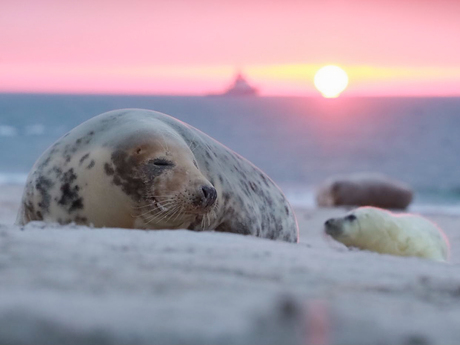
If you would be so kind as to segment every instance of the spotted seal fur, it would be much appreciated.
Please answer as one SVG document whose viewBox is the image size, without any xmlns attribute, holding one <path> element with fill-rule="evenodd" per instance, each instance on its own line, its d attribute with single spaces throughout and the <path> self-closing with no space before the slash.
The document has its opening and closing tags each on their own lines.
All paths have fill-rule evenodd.
<svg viewBox="0 0 460 345">
<path fill-rule="evenodd" d="M 65 224 L 73 222 L 98 227 L 118 227 L 122 228 L 211 230 L 236 233 L 292 242 L 298 242 L 298 226 L 292 209 L 282 192 L 268 176 L 245 159 L 193 127 L 170 116 L 155 111 L 136 109 L 124 109 L 101 114 L 76 127 L 53 144 L 37 161 L 29 174 L 16 224 L 22 225 L 35 220 Z"/>
</svg>

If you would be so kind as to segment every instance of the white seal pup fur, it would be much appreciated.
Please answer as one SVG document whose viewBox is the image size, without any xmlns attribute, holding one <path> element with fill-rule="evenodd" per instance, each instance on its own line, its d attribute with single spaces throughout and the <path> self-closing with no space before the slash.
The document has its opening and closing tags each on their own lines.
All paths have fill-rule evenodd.
<svg viewBox="0 0 460 345">
<path fill-rule="evenodd" d="M 294 212 L 283 194 L 271 179 L 245 159 L 193 127 L 163 113 L 138 109 L 123 109 L 102 114 L 83 123 L 62 137 L 43 154 L 34 165 L 28 177 L 17 221 L 20 225 L 36 220 L 65 224 L 73 222 L 98 227 L 111 227 L 149 229 L 170 229 L 211 230 L 244 234 L 291 242 L 298 242 L 298 228 Z"/>
<path fill-rule="evenodd" d="M 334 177 L 330 178 L 320 185 L 316 192 L 316 202 L 319 207 L 350 206 L 358 207 L 359 206 L 371 206 L 389 209 L 406 209 L 413 199 L 413 193 L 410 187 L 405 183 L 390 178 L 385 175 L 378 173 L 356 173 L 352 174 Z"/>
<path fill-rule="evenodd" d="M 395 214 L 382 209 L 371 207 L 361 207 L 349 212 L 345 217 L 328 219 L 325 223 L 325 233 L 347 246 L 372 251 L 400 256 L 415 256 L 440 261 L 447 261 L 449 256 L 449 242 L 442 230 L 432 222 L 422 216 L 411 214 Z"/>
</svg>

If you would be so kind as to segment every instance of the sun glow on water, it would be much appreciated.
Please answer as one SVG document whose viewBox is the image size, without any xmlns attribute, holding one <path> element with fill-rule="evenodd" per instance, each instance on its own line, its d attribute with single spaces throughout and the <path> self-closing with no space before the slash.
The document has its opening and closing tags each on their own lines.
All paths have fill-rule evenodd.
<svg viewBox="0 0 460 345">
<path fill-rule="evenodd" d="M 341 68 L 337 66 L 333 65 L 329 65 L 323 67 L 317 71 L 314 78 L 314 82 L 315 86 L 321 93 L 325 98 L 336 98 L 344 91 L 348 84 L 348 76 L 346 72 Z"/>
</svg>

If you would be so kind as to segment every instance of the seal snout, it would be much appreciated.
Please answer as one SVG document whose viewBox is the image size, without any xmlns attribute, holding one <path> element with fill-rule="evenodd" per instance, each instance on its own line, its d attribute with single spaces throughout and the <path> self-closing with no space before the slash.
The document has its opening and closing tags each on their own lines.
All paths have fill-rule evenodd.
<svg viewBox="0 0 460 345">
<path fill-rule="evenodd" d="M 329 219 L 325 222 L 325 226 L 328 227 L 332 225 L 333 223 L 333 219 Z"/>
<path fill-rule="evenodd" d="M 201 187 L 201 192 L 197 201 L 197 204 L 204 208 L 208 208 L 212 206 L 215 202 L 217 198 L 217 193 L 216 189 L 212 186 L 205 185 Z"/>
<path fill-rule="evenodd" d="M 331 236 L 337 236 L 341 234 L 342 232 L 342 228 L 339 222 L 335 218 L 331 218 L 326 221 L 324 225 L 325 227 L 325 233 Z"/>
</svg>

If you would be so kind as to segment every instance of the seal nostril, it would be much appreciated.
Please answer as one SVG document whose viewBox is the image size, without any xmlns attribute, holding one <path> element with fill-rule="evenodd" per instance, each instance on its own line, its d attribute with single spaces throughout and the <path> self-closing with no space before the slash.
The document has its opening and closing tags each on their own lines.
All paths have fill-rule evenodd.
<svg viewBox="0 0 460 345">
<path fill-rule="evenodd" d="M 202 191 L 205 199 L 208 199 L 209 194 L 209 190 L 208 187 L 204 186 L 203 188 L 202 186 Z"/>
<path fill-rule="evenodd" d="M 214 187 L 206 186 L 202 186 L 203 201 L 203 205 L 206 207 L 211 206 L 215 201 L 217 197 L 217 193 Z"/>
<path fill-rule="evenodd" d="M 326 226 L 330 226 L 332 222 L 332 219 L 330 219 L 326 221 L 325 224 Z"/>
</svg>

